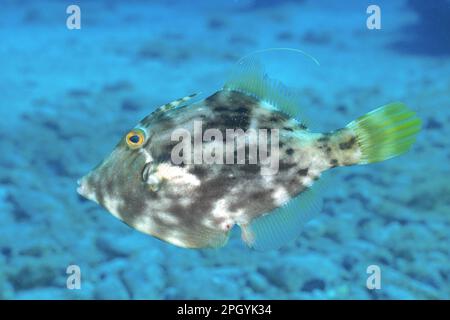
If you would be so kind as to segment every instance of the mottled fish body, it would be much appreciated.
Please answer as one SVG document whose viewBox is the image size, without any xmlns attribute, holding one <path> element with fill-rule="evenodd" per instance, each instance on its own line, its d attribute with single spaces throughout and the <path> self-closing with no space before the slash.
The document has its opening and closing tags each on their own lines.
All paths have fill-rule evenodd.
<svg viewBox="0 0 450 320">
<path fill-rule="evenodd" d="M 375 110 L 350 123 L 344 128 L 328 133 L 313 133 L 293 117 L 299 102 L 282 85 L 267 78 L 260 67 L 252 62 L 240 67 L 222 90 L 199 102 L 189 103 L 190 96 L 161 107 L 145 118 L 132 130 L 122 138 L 110 156 L 80 181 L 79 193 L 103 206 L 119 219 L 136 229 L 178 246 L 191 248 L 218 247 L 225 244 L 234 225 L 241 226 L 243 239 L 249 246 L 262 249 L 277 247 L 297 236 L 304 222 L 320 209 L 320 197 L 314 192 L 316 182 L 323 172 L 334 167 L 370 163 L 384 160 L 406 152 L 414 142 L 415 135 L 420 129 L 420 120 L 402 103 L 393 103 Z M 227 149 L 230 130 L 248 132 L 266 132 L 265 140 L 246 139 L 244 145 L 233 144 L 234 150 L 231 157 L 221 163 L 207 163 L 205 157 Z M 183 132 L 189 136 L 189 146 L 174 138 L 174 132 Z M 261 162 L 261 140 L 267 142 L 265 151 L 267 163 Z M 222 133 L 218 135 L 205 140 L 204 134 L 209 129 Z M 270 162 L 276 162 L 275 171 L 271 174 L 263 173 Z M 174 154 L 191 160 L 175 164 Z"/>
</svg>

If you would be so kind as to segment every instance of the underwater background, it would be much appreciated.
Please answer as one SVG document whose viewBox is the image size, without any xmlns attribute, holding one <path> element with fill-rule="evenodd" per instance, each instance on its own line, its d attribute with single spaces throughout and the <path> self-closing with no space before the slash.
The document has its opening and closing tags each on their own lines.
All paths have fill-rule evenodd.
<svg viewBox="0 0 450 320">
<path fill-rule="evenodd" d="M 449 174 L 450 146 L 450 0 L 342 1 L 283 0 L 209 1 L 112 1 L 27 1 L 1 0 L 0 31 L 0 299 L 450 299 L 450 193 Z M 403 101 L 423 119 L 423 128 L 413 149 L 405 155 L 382 163 L 336 169 L 324 193 L 324 207 L 321 214 L 307 225 L 299 238 L 279 250 L 255 252 L 242 245 L 237 229 L 225 248 L 205 250 L 181 249 L 138 232 L 122 223 L 95 203 L 82 199 L 76 192 L 76 181 L 109 153 L 123 134 L 158 106 L 195 92 L 202 92 L 203 99 L 221 87 L 229 71 L 238 59 L 258 49 L 288 47 L 304 50 L 320 61 L 320 68 L 300 54 L 270 51 L 263 57 L 278 78 L 302 91 L 306 102 L 299 108 L 309 115 L 312 131 L 331 131 L 379 106 L 394 101 Z M 71 3 L 81 7 L 81 30 L 68 30 L 66 9 Z M 381 30 L 368 30 L 366 9 L 371 3 L 381 7 Z M 81 290 L 66 289 L 68 265 L 78 265 L 81 271 Z M 372 265 L 380 266 L 381 289 L 369 290 L 366 286 L 367 268 Z"/>
</svg>

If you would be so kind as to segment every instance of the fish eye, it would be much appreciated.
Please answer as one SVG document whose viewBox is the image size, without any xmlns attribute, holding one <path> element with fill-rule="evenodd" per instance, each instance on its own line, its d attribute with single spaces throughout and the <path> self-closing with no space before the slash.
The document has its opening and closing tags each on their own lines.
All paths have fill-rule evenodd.
<svg viewBox="0 0 450 320">
<path fill-rule="evenodd" d="M 133 129 L 127 134 L 125 139 L 127 144 L 131 149 L 135 149 L 141 147 L 145 141 L 146 136 L 144 131 L 141 129 Z"/>
</svg>

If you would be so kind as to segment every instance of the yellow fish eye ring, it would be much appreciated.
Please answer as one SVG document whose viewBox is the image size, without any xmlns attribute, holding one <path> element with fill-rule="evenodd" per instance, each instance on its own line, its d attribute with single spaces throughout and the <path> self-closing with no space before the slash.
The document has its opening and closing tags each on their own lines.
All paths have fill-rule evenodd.
<svg viewBox="0 0 450 320">
<path fill-rule="evenodd" d="M 136 149 L 142 146 L 144 143 L 146 139 L 146 135 L 144 130 L 140 129 L 133 129 L 127 134 L 125 139 L 128 146 L 132 149 Z"/>
</svg>

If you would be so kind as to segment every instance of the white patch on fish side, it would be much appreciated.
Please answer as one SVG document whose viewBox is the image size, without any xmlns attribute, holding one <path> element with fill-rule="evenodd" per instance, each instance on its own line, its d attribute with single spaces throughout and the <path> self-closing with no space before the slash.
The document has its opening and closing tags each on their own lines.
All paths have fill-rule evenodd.
<svg viewBox="0 0 450 320">
<path fill-rule="evenodd" d="M 222 230 L 227 231 L 231 229 L 238 221 L 243 213 L 242 208 L 234 212 L 229 210 L 226 199 L 221 199 L 217 201 L 211 213 L 212 218 L 207 218 L 204 224 L 212 228 L 216 228 L 218 227 Z M 218 219 L 220 222 L 217 226 L 216 222 Z"/>
<path fill-rule="evenodd" d="M 174 245 L 181 247 L 192 247 L 187 242 L 186 236 L 184 233 L 180 233 L 176 228 L 165 229 L 163 233 L 159 231 L 161 226 L 158 226 L 150 215 L 143 215 L 134 221 L 133 227 L 143 233 L 148 234 L 163 240 Z M 156 214 L 159 218 L 163 217 L 167 219 L 169 215 L 166 213 L 162 213 L 160 212 Z"/>
<path fill-rule="evenodd" d="M 154 235 L 155 228 L 154 227 L 154 222 L 152 218 L 149 216 L 145 215 L 140 217 L 133 222 L 133 227 L 142 232 L 147 234 Z"/>
<path fill-rule="evenodd" d="M 209 221 L 211 226 L 211 227 L 215 228 L 219 227 L 222 230 L 229 230 L 235 223 L 235 222 L 233 218 L 234 214 L 230 212 L 227 205 L 227 201 L 224 199 L 220 199 L 215 205 L 212 211 L 212 215 L 215 219 Z M 214 225 L 214 221 L 217 219 L 221 219 L 219 220 L 221 221 L 219 225 Z"/>
<path fill-rule="evenodd" d="M 274 184 L 274 175 L 262 175 L 261 178 L 263 179 L 265 186 L 270 187 L 272 187 Z"/>
<path fill-rule="evenodd" d="M 310 187 L 312 186 L 314 181 L 309 177 L 308 176 L 304 177 L 301 181 L 302 185 L 306 187 Z"/>
<path fill-rule="evenodd" d="M 171 225 L 175 225 L 179 223 L 179 219 L 173 215 L 170 214 L 165 212 L 158 212 L 156 215 L 163 223 Z"/>
<path fill-rule="evenodd" d="M 185 242 L 184 242 L 180 239 L 177 238 L 173 236 L 166 236 L 164 239 L 164 241 L 168 242 L 174 245 L 181 247 L 188 247 Z"/>
<path fill-rule="evenodd" d="M 330 167 L 329 163 L 329 159 L 321 156 L 321 152 L 316 149 L 315 147 L 311 146 L 305 146 L 301 148 L 301 152 L 296 160 L 300 167 L 309 169 L 308 174 L 313 177 L 318 176 L 324 171 Z"/>
<path fill-rule="evenodd" d="M 276 206 L 280 206 L 287 202 L 290 198 L 290 196 L 285 187 L 280 186 L 276 188 L 272 196 L 274 200 L 274 202 Z"/>
<path fill-rule="evenodd" d="M 221 199 L 216 202 L 212 211 L 212 216 L 215 218 L 229 218 L 231 215 L 230 211 L 229 213 L 226 206 L 226 201 L 225 199 Z"/>
<path fill-rule="evenodd" d="M 119 210 L 119 206 L 123 204 L 123 201 L 119 199 L 111 197 L 107 195 L 105 195 L 104 198 L 104 205 L 108 210 L 111 214 L 117 218 L 122 220 Z"/>
<path fill-rule="evenodd" d="M 170 183 L 178 186 L 187 188 L 200 186 L 201 182 L 196 176 L 188 172 L 186 168 L 178 167 L 180 166 L 175 166 L 165 163 L 158 165 L 157 170 L 155 174 L 158 179 L 162 180 L 166 180 L 170 181 Z"/>
<path fill-rule="evenodd" d="M 189 247 L 185 241 L 183 241 L 183 238 L 182 238 L 180 233 L 175 230 L 172 230 L 167 232 L 169 233 L 164 236 L 164 241 L 166 241 L 175 245 L 182 247 Z"/>
<path fill-rule="evenodd" d="M 192 199 L 189 197 L 182 197 L 184 198 L 179 198 L 178 200 L 181 206 L 186 207 L 192 204 Z"/>
</svg>

